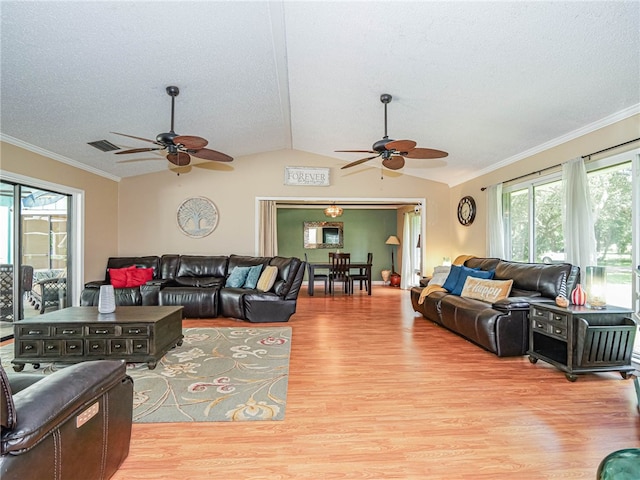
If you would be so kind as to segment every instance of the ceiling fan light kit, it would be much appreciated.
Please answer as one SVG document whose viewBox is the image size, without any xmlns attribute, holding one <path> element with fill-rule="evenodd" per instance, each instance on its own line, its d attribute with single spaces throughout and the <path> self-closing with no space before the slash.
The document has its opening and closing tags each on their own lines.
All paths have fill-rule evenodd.
<svg viewBox="0 0 640 480">
<path fill-rule="evenodd" d="M 116 155 L 130 154 L 163 150 L 167 150 L 166 159 L 175 166 L 182 167 L 189 165 L 191 161 L 191 156 L 205 160 L 221 162 L 229 162 L 233 161 L 233 157 L 214 150 L 205 148 L 208 144 L 207 140 L 201 137 L 188 135 L 179 135 L 175 133 L 174 128 L 175 104 L 175 97 L 179 95 L 179 88 L 176 86 L 169 86 L 165 88 L 167 93 L 171 98 L 171 126 L 170 131 L 158 134 L 154 140 L 122 133 L 112 132 L 111 133 L 155 144 L 155 147 L 148 147 L 136 148 L 115 152 Z"/>
<path fill-rule="evenodd" d="M 375 155 L 363 158 L 347 164 L 341 167 L 341 169 L 346 169 L 366 162 L 376 158 L 381 157 L 383 166 L 391 170 L 398 170 L 404 167 L 405 163 L 405 158 L 420 159 L 433 159 L 446 157 L 449 153 L 439 150 L 416 147 L 417 143 L 412 140 L 397 140 L 389 139 L 387 131 L 387 105 L 392 101 L 392 95 L 384 93 L 380 96 L 380 100 L 384 105 L 384 137 L 373 144 L 371 150 L 336 150 L 336 152 L 363 153 L 375 154 Z"/>
</svg>

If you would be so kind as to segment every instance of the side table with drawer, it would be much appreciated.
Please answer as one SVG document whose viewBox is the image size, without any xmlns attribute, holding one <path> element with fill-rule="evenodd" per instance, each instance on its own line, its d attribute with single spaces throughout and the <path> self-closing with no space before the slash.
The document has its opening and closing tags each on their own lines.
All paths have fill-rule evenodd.
<svg viewBox="0 0 640 480">
<path fill-rule="evenodd" d="M 608 305 L 604 309 L 596 310 L 581 306 L 571 305 L 567 308 L 559 307 L 553 303 L 531 303 L 530 310 L 529 348 L 528 353 L 531 364 L 541 360 L 553 365 L 565 373 L 567 379 L 574 382 L 577 378 L 577 374 L 610 371 L 619 371 L 625 380 L 634 369 L 631 365 L 631 356 L 637 327 L 632 317 L 632 310 Z"/>
</svg>

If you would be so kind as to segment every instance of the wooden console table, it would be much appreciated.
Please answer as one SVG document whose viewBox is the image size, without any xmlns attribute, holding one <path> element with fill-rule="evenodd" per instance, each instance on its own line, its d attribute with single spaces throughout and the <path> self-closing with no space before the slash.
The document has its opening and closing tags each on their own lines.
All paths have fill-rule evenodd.
<svg viewBox="0 0 640 480">
<path fill-rule="evenodd" d="M 14 370 L 21 371 L 26 363 L 32 363 L 36 369 L 40 363 L 49 362 L 74 363 L 90 360 L 109 359 L 122 359 L 131 363 L 147 363 L 149 369 L 155 368 L 157 363 L 168 350 L 182 344 L 182 307 L 152 306 L 119 306 L 112 314 L 99 314 L 96 307 L 72 307 L 48 313 L 29 319 L 14 322 Z"/>
<path fill-rule="evenodd" d="M 532 303 L 530 307 L 529 360 L 533 363 L 542 360 L 553 365 L 565 373 L 567 379 L 574 382 L 577 378 L 576 374 L 609 371 L 619 371 L 624 379 L 628 378 L 634 369 L 631 365 L 631 356 L 637 327 L 632 317 L 632 310 L 608 305 L 604 309 L 598 310 L 572 305 L 567 308 L 561 308 L 552 303 Z"/>
</svg>

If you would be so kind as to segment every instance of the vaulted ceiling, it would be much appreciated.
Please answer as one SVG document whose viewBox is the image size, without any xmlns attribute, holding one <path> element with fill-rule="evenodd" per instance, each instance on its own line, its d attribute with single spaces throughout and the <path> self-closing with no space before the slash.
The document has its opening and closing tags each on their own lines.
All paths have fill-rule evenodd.
<svg viewBox="0 0 640 480">
<path fill-rule="evenodd" d="M 640 2 L 634 1 L 397 2 L 315 2 L 167 1 L 40 2 L 1 1 L 1 132 L 3 140 L 121 178 L 167 169 L 166 159 L 148 152 L 122 156 L 99 151 L 86 143 L 105 139 L 123 148 L 148 147 L 149 143 L 108 133 L 121 132 L 150 139 L 170 128 L 170 98 L 165 91 L 167 85 L 178 85 L 181 94 L 176 98 L 175 129 L 178 134 L 208 138 L 209 148 L 237 157 L 288 148 L 334 157 L 345 164 L 367 155 L 333 152 L 340 149 L 368 149 L 384 135 L 384 108 L 379 95 L 387 92 L 394 97 L 388 108 L 388 133 L 391 138 L 416 140 L 418 146 L 448 151 L 450 156 L 439 160 L 409 159 L 403 173 L 455 185 L 556 142 L 640 112 Z M 353 168 L 380 167 L 379 158 Z"/>
</svg>

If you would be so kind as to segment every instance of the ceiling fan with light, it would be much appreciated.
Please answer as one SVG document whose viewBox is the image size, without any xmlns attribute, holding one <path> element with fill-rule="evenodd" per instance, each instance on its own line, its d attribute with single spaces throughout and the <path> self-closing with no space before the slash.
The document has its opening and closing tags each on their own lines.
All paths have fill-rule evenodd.
<svg viewBox="0 0 640 480">
<path fill-rule="evenodd" d="M 166 156 L 167 160 L 173 164 L 180 167 L 189 165 L 191 161 L 191 156 L 206 160 L 221 162 L 229 162 L 234 161 L 232 157 L 221 152 L 205 148 L 209 144 L 207 140 L 201 137 L 185 135 L 179 135 L 175 133 L 174 128 L 175 97 L 179 94 L 179 88 L 175 86 L 169 86 L 165 88 L 167 93 L 171 98 L 171 127 L 169 132 L 158 134 L 154 140 L 116 132 L 111 133 L 155 144 L 155 147 L 134 148 L 116 152 L 117 155 L 130 154 L 163 150 L 167 151 Z"/>
<path fill-rule="evenodd" d="M 366 153 L 375 154 L 375 155 L 357 160 L 340 167 L 343 169 L 349 168 L 364 163 L 377 157 L 381 157 L 383 166 L 392 170 L 398 170 L 404 167 L 405 163 L 405 158 L 418 159 L 433 159 L 446 157 L 449 153 L 439 150 L 416 147 L 417 143 L 412 140 L 397 140 L 389 139 L 387 132 L 387 104 L 391 102 L 392 98 L 391 94 L 382 94 L 379 99 L 384 105 L 384 137 L 373 144 L 371 150 L 336 150 L 336 152 Z"/>
</svg>

